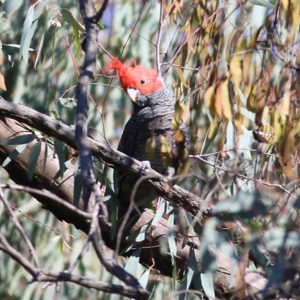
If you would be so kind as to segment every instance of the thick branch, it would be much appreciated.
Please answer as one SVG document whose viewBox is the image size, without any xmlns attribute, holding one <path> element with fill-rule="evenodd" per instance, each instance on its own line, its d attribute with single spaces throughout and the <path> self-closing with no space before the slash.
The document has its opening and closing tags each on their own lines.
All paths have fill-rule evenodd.
<svg viewBox="0 0 300 300">
<path fill-rule="evenodd" d="M 206 201 L 176 185 L 170 189 L 165 187 L 169 185 L 166 178 L 153 170 L 147 168 L 146 170 L 140 162 L 104 144 L 92 139 L 88 138 L 87 143 L 93 155 L 99 158 L 106 163 L 125 172 L 125 173 L 134 175 L 138 177 L 147 176 L 154 178 L 149 181 L 155 189 L 157 193 L 167 198 L 176 204 L 182 207 L 194 215 L 196 215 L 200 212 L 207 213 L 209 210 L 209 206 Z M 47 116 L 27 107 L 9 102 L 0 97 L 0 116 L 8 117 L 16 120 L 38 129 L 49 136 L 53 136 L 69 145 L 71 147 L 76 148 L 74 130 L 70 127 L 61 122 Z"/>
</svg>

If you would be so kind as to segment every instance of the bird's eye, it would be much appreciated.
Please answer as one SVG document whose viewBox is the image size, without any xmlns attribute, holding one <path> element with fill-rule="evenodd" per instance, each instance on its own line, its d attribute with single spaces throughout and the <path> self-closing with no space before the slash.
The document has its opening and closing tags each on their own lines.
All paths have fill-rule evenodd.
<svg viewBox="0 0 300 300">
<path fill-rule="evenodd" d="M 144 85 L 146 81 L 143 79 L 139 82 L 143 85 L 143 83 Z"/>
</svg>

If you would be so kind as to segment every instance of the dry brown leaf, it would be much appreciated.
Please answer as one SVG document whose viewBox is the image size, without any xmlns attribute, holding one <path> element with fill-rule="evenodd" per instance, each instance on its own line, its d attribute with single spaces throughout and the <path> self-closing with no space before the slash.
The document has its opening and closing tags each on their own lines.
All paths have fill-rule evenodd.
<svg viewBox="0 0 300 300">
<path fill-rule="evenodd" d="M 6 87 L 4 77 L 2 73 L 0 71 L 0 88 L 5 91 L 7 90 Z"/>
<path fill-rule="evenodd" d="M 247 250 L 241 257 L 237 267 L 237 270 L 235 280 L 235 287 L 236 285 L 238 299 L 243 299 L 247 296 L 246 289 L 246 284 L 244 279 L 245 277 L 245 272 L 248 265 L 249 259 L 249 253 Z"/>
</svg>

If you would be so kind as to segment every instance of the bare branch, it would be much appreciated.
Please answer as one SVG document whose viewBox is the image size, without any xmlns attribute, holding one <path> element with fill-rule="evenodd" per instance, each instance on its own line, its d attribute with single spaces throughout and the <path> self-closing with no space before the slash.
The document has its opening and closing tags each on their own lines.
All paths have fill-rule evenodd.
<svg viewBox="0 0 300 300">
<path fill-rule="evenodd" d="M 109 1 L 108 0 L 104 0 L 102 5 L 100 9 L 96 14 L 95 17 L 95 21 L 96 23 L 100 21 L 107 7 Z"/>
<path fill-rule="evenodd" d="M 160 0 L 160 14 L 158 30 L 157 36 L 156 49 L 156 68 L 158 73 L 160 74 L 160 66 L 161 68 L 160 61 L 160 48 L 161 38 L 161 34 L 163 19 L 163 7 L 164 1 L 162 0 Z"/>
<path fill-rule="evenodd" d="M 10 184 L 0 184 L 0 188 L 3 189 L 15 190 L 22 191 L 28 193 L 32 195 L 36 195 L 44 197 L 46 197 L 53 202 L 60 205 L 61 206 L 65 209 L 79 216 L 88 220 L 92 218 L 92 214 L 85 212 L 71 204 L 60 198 L 56 195 L 52 193 L 45 189 L 39 189 L 31 188 L 29 187 L 16 184 L 8 183 Z"/>
<path fill-rule="evenodd" d="M 9 213 L 11 219 L 15 227 L 16 227 L 25 243 L 26 244 L 31 255 L 33 259 L 35 267 L 38 268 L 40 267 L 38 258 L 36 254 L 35 250 L 31 242 L 25 233 L 24 229 L 19 222 L 10 206 L 9 202 L 8 202 L 3 193 L 3 189 L 0 189 L 0 198 L 4 205 L 6 209 Z"/>
<path fill-rule="evenodd" d="M 91 288 L 105 292 L 117 294 L 136 299 L 146 299 L 145 294 L 141 294 L 139 290 L 131 287 L 105 283 L 100 281 L 91 280 L 87 278 L 79 276 L 74 275 L 67 272 L 51 272 L 37 268 L 33 265 L 19 252 L 12 247 L 8 242 L 4 236 L 0 232 L 0 249 L 6 253 L 12 258 L 28 272 L 33 277 L 32 282 L 57 282 L 61 281 L 66 282 L 70 282 L 89 288 Z"/>
</svg>

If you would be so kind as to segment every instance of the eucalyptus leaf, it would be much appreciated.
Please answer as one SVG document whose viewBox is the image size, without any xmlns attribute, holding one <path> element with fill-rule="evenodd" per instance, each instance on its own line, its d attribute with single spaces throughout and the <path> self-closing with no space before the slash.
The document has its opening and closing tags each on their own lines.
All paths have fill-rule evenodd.
<svg viewBox="0 0 300 300">
<path fill-rule="evenodd" d="M 28 60 L 28 54 L 31 41 L 38 24 L 37 19 L 34 19 L 34 7 L 32 4 L 28 10 L 28 12 L 25 20 L 24 23 L 23 31 L 21 39 L 20 48 L 20 54 L 19 59 L 23 58 L 26 64 L 27 64 Z"/>
<path fill-rule="evenodd" d="M 257 5 L 262 6 L 266 8 L 271 8 L 271 9 L 275 7 L 276 6 L 271 3 L 269 2 L 271 1 L 263 0 L 249 0 L 250 3 L 254 5 Z"/>
<path fill-rule="evenodd" d="M 214 285 L 213 280 L 213 273 L 207 272 L 209 273 L 202 273 L 200 274 L 201 282 L 203 289 L 206 295 L 209 299 L 215 299 Z"/>
<path fill-rule="evenodd" d="M 28 163 L 28 178 L 31 180 L 33 177 L 34 173 L 38 160 L 41 149 L 41 141 L 39 141 L 35 144 L 34 144 L 30 152 Z"/>
<path fill-rule="evenodd" d="M 64 144 L 62 142 L 57 139 L 55 139 L 54 142 L 54 148 L 56 153 L 58 157 L 60 169 L 59 170 L 59 176 L 63 176 L 65 169 L 65 161 Z"/>
<path fill-rule="evenodd" d="M 137 250 L 133 252 L 131 256 L 129 258 L 125 266 L 125 270 L 129 273 L 134 276 L 136 276 L 136 273 L 139 263 L 141 251 L 141 249 L 137 249 Z"/>
<path fill-rule="evenodd" d="M 140 278 L 139 281 L 140 285 L 144 288 L 146 288 L 149 278 L 150 273 L 150 269 L 146 270 Z"/>
<path fill-rule="evenodd" d="M 22 1 L 20 0 L 6 0 L 3 5 L 2 7 L 3 9 L 7 14 L 8 15 L 15 11 L 16 10 L 22 5 Z"/>
<path fill-rule="evenodd" d="M 69 10 L 65 9 L 61 9 L 61 13 L 62 15 L 64 20 L 72 26 L 78 30 L 82 32 L 85 32 L 85 28 L 79 23 L 77 22 L 72 14 Z"/>
<path fill-rule="evenodd" d="M 4 167 L 8 165 L 18 154 L 22 153 L 25 148 L 26 148 L 27 144 L 23 144 L 16 146 L 16 147 L 8 156 L 4 161 L 2 165 L 2 167 Z"/>
<path fill-rule="evenodd" d="M 1 141 L 0 144 L 1 145 L 14 145 L 27 144 L 33 141 L 36 137 L 36 135 L 32 134 L 24 134 L 26 135 L 21 135 L 16 137 Z"/>
</svg>

